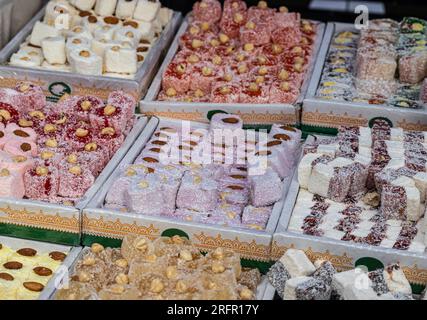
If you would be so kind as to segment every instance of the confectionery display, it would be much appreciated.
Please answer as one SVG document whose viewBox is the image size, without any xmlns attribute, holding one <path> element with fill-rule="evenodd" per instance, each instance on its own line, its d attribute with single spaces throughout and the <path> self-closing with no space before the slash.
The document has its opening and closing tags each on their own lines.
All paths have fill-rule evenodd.
<svg viewBox="0 0 427 320">
<path fill-rule="evenodd" d="M 190 3 L 189 12 L 177 32 L 182 15 L 162 5 L 160 0 L 51 0 L 39 2 L 46 7 L 19 31 L 5 25 L 12 19 L 2 19 L 1 29 L 20 32 L 2 51 L 2 75 L 0 83 L 0 300 L 231 300 L 235 301 L 272 300 L 427 300 L 427 123 L 423 113 L 427 107 L 427 20 L 414 17 L 373 19 L 366 25 L 319 22 L 306 19 L 310 14 L 289 11 L 285 6 L 273 8 L 264 0 L 251 5 L 243 0 L 196 0 Z M 260 312 L 259 306 L 224 304 L 218 314 L 230 314 Z M 6 8 L 16 11 L 14 0 Z M 176 303 L 175 310 L 167 313 L 181 314 Z M 208 310 L 193 308 L 198 315 Z"/>
<path fill-rule="evenodd" d="M 38 200 L 53 203 L 74 205 L 94 183 L 97 177 L 120 147 L 135 121 L 134 114 L 136 102 L 133 97 L 119 91 L 111 93 L 106 103 L 94 96 L 66 96 L 57 104 L 47 102 L 42 88 L 29 83 L 19 83 L 15 89 L 0 89 L 0 196 L 6 198 Z"/>
<path fill-rule="evenodd" d="M 37 300 L 55 273 L 59 268 L 67 256 L 67 252 L 55 251 L 46 251 L 46 249 L 39 249 L 36 245 L 33 247 L 13 248 L 4 244 L 0 243 L 0 300 Z"/>
<path fill-rule="evenodd" d="M 426 190 L 427 186 L 425 132 L 407 131 L 397 128 L 391 128 L 385 120 L 377 120 L 372 128 L 358 127 L 341 127 L 337 138 L 320 139 L 306 146 L 304 151 L 305 155 L 298 168 L 298 177 L 301 189 L 292 216 L 289 227 L 290 231 L 340 240 L 415 252 L 424 253 L 427 243 L 425 213 Z"/>
<path fill-rule="evenodd" d="M 17 52 L 11 56 L 9 64 L 15 66 L 40 69 L 52 71 L 69 72 L 85 75 L 102 76 L 133 79 L 139 68 L 144 62 L 146 56 L 172 17 L 173 11 L 160 5 L 160 1 L 144 0 L 135 1 L 121 0 L 98 0 L 94 1 L 52 0 L 47 5 L 43 21 L 36 22 L 30 35 Z"/>
<path fill-rule="evenodd" d="M 256 269 L 242 269 L 239 256 L 229 250 L 220 248 L 208 254 L 204 255 L 186 239 L 178 237 L 168 238 L 162 238 L 152 241 L 143 237 L 129 236 L 124 239 L 121 249 L 104 248 L 101 244 L 93 244 L 76 264 L 68 289 L 64 289 L 57 292 L 56 299 L 63 300 L 254 300 L 258 285 L 261 281 L 261 273 Z"/>
<path fill-rule="evenodd" d="M 322 78 L 317 94 L 319 98 L 323 99 L 380 105 L 387 105 L 405 108 L 420 108 L 426 100 L 424 95 L 419 93 L 424 79 L 427 77 L 427 35 L 426 31 L 427 21 L 415 18 L 405 18 L 401 23 L 389 19 L 371 20 L 368 29 L 357 32 L 353 30 L 339 31 L 334 35 L 323 71 Z"/>
<path fill-rule="evenodd" d="M 127 211 L 143 215 L 166 217 L 185 221 L 261 230 L 265 229 L 272 213 L 274 204 L 283 198 L 284 189 L 282 180 L 293 175 L 296 155 L 299 149 L 301 134 L 300 130 L 280 125 L 274 125 L 270 133 L 262 135 L 250 130 L 243 130 L 243 122 L 238 116 L 220 113 L 213 116 L 210 127 L 206 129 L 197 129 L 187 132 L 178 127 L 168 126 L 159 127 L 134 163 L 121 169 L 121 174 L 111 188 L 105 199 L 105 208 Z M 224 142 L 222 134 L 227 137 Z M 222 135 L 218 141 L 218 133 Z"/>
<path fill-rule="evenodd" d="M 388 266 L 383 269 L 367 272 L 361 268 L 357 268 L 341 272 L 337 271 L 330 261 L 324 260 L 311 261 L 302 250 L 289 249 L 279 261 L 272 267 L 268 273 L 268 278 L 270 283 L 276 290 L 278 295 L 284 300 L 415 300 L 410 284 L 399 264 L 393 264 Z"/>
<path fill-rule="evenodd" d="M 244 1 L 236 0 L 227 0 L 222 8 L 218 0 L 202 0 L 194 5 L 188 28 L 179 41 L 179 50 L 164 72 L 162 78 L 162 89 L 157 100 L 195 102 L 270 104 L 285 103 L 294 103 L 300 94 L 302 84 L 314 55 L 314 43 L 317 36 L 317 25 L 307 20 L 302 20 L 299 13 L 290 13 L 286 7 L 278 9 L 269 8 L 265 1 L 259 1 L 258 6 L 248 7 Z"/>
</svg>

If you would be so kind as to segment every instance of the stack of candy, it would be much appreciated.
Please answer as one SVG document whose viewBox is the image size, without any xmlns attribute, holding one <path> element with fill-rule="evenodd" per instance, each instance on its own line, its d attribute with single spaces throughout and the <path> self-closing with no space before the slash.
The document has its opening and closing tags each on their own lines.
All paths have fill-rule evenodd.
<svg viewBox="0 0 427 320">
<path fill-rule="evenodd" d="M 27 247 L 14 250 L 8 246 L 0 244 L 0 301 L 5 300 L 37 300 L 54 274 L 60 267 L 67 255 L 63 252 L 54 251 L 50 252 L 42 252 L 36 248 Z"/>
<path fill-rule="evenodd" d="M 70 280 L 69 288 L 57 291 L 56 300 L 226 300 L 253 300 L 258 286 L 261 281 L 261 274 L 257 269 L 251 270 L 242 270 L 239 256 L 232 251 L 220 248 L 204 256 L 200 251 L 187 240 L 179 237 L 167 238 L 160 238 L 152 242 L 144 237 L 128 236 L 124 239 L 121 249 L 105 248 L 98 244 L 92 245 L 91 250 L 86 252 L 75 268 L 73 276 Z"/>
<path fill-rule="evenodd" d="M 414 300 L 410 284 L 402 270 L 398 264 L 394 264 L 371 272 L 366 272 L 361 268 L 357 268 L 343 272 L 337 272 L 331 262 L 324 260 L 317 260 L 313 264 L 302 250 L 289 249 L 285 254 L 269 271 L 268 276 L 270 283 L 276 290 L 279 296 L 284 300 Z"/>
<path fill-rule="evenodd" d="M 162 89 L 158 100 L 195 102 L 267 104 L 272 103 L 293 103 L 297 99 L 308 68 L 312 60 L 315 39 L 317 35 L 315 23 L 300 19 L 299 13 L 289 13 L 286 7 L 281 7 L 279 11 L 269 8 L 265 1 L 260 1 L 257 7 L 247 8 L 245 1 L 235 0 L 225 1 L 223 10 L 218 0 L 203 0 L 194 5 L 193 13 L 187 31 L 180 39 L 180 49 L 163 74 Z"/>
<path fill-rule="evenodd" d="M 115 77 L 132 79 L 153 45 L 160 35 L 163 29 L 171 20 L 173 12 L 167 8 L 162 8 L 159 1 L 143 0 L 84 0 L 80 1 L 66 0 L 51 0 L 47 5 L 44 20 L 36 22 L 31 34 L 16 53 L 10 59 L 10 65 L 33 68 L 39 68 L 52 71 L 71 72 L 87 75 Z"/>
<path fill-rule="evenodd" d="M 427 46 L 426 21 L 414 18 L 405 18 L 400 24 L 390 19 L 371 20 L 368 29 L 362 30 L 360 34 L 352 31 L 343 31 L 336 34 L 333 39 L 325 65 L 322 79 L 317 94 L 321 99 L 348 101 L 380 105 L 389 105 L 407 108 L 420 108 L 423 99 L 420 95 L 420 84 L 427 75 Z"/>
<path fill-rule="evenodd" d="M 64 98 L 57 104 L 47 103 L 42 88 L 26 83 L 19 83 L 15 89 L 0 89 L 0 196 L 20 199 L 24 198 L 71 205 L 77 202 L 93 184 L 95 180 L 121 145 L 134 123 L 134 110 L 136 103 L 133 97 L 121 92 L 111 92 L 106 105 L 102 100 L 92 96 L 77 96 Z"/>
<path fill-rule="evenodd" d="M 203 129 L 196 129 L 187 133 L 176 127 L 159 127 L 134 164 L 126 166 L 106 197 L 106 208 L 119 209 L 146 215 L 167 217 L 187 221 L 236 227 L 264 230 L 269 220 L 274 204 L 283 198 L 283 179 L 292 175 L 301 136 L 301 131 L 290 127 L 274 125 L 269 135 L 253 132 L 242 130 L 243 122 L 239 117 L 227 114 L 217 114 L 212 118 L 209 130 Z M 218 133 L 221 135 L 219 140 L 215 137 Z"/>
<path fill-rule="evenodd" d="M 384 120 L 377 120 L 373 125 L 372 129 L 360 127 L 341 127 L 337 138 L 319 140 L 307 146 L 304 151 L 305 155 L 301 161 L 298 171 L 301 188 L 288 230 L 318 236 L 323 236 L 335 239 L 423 253 L 427 244 L 425 233 L 427 228 L 425 218 L 427 183 L 427 148 L 426 143 L 427 133 L 391 128 Z"/>
</svg>

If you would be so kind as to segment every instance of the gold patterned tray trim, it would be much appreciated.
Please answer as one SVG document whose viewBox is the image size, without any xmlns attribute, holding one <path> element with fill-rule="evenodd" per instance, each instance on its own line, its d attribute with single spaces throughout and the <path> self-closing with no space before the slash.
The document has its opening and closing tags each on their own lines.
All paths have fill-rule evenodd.
<svg viewBox="0 0 427 320">
<path fill-rule="evenodd" d="M 241 117 L 246 124 L 269 124 L 276 123 L 291 124 L 295 124 L 297 120 L 296 113 L 286 113 L 282 112 L 278 113 L 269 113 L 271 112 L 259 113 L 254 111 L 248 112 L 237 111 L 233 113 Z M 140 111 L 148 116 L 153 116 L 169 118 L 183 120 L 191 121 L 208 122 L 204 112 L 194 111 L 172 111 L 170 108 L 164 111 L 154 110 L 146 110 L 142 107 Z"/>
<path fill-rule="evenodd" d="M 241 254 L 242 258 L 266 262 L 270 260 L 270 246 L 268 245 L 259 244 L 254 240 L 247 242 L 240 241 L 238 237 L 234 239 L 224 239 L 219 233 L 217 236 L 213 236 L 205 235 L 203 232 L 199 234 L 193 234 L 193 237 L 198 241 L 194 241 L 194 243 L 197 247 L 203 251 L 210 251 L 214 250 L 219 247 L 231 249 Z"/>
<path fill-rule="evenodd" d="M 147 227 L 138 225 L 136 221 L 132 223 L 124 223 L 119 219 L 112 221 L 106 220 L 102 217 L 98 218 L 88 218 L 86 214 L 83 214 L 83 231 L 84 233 L 118 239 L 123 239 L 126 235 L 130 234 L 134 234 L 146 236 L 150 238 L 154 238 L 158 237 L 160 232 L 158 228 L 155 228 L 153 224 Z"/>
<path fill-rule="evenodd" d="M 38 212 L 30 211 L 25 208 L 21 209 L 13 209 L 9 206 L 0 208 L 0 212 L 4 212 L 7 216 L 0 216 L 0 223 L 11 224 L 50 230 L 64 232 L 76 233 L 80 233 L 80 223 L 79 218 L 76 218 L 77 213 L 71 217 L 62 217 L 59 213 L 53 214 L 48 214 L 41 210 Z"/>
</svg>

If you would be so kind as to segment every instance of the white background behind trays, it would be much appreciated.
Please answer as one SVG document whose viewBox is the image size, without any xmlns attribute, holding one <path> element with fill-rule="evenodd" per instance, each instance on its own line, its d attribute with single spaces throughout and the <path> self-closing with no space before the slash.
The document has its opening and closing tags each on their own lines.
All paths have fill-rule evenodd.
<svg viewBox="0 0 427 320">
<path fill-rule="evenodd" d="M 124 213 L 119 211 L 103 209 L 104 200 L 110 188 L 114 187 L 114 183 L 120 175 L 123 167 L 129 164 L 133 164 L 136 159 L 140 154 L 151 137 L 157 128 L 165 126 L 181 127 L 181 120 L 167 120 L 163 119 L 159 122 L 157 118 L 152 118 L 147 126 L 132 148 L 97 194 L 87 206 L 84 211 L 89 217 L 102 217 L 106 220 L 115 221 L 119 219 L 123 222 L 131 224 L 143 225 L 148 226 L 152 224 L 159 228 L 161 232 L 168 229 L 177 228 L 186 232 L 190 237 L 193 232 L 203 233 L 213 236 L 222 235 L 224 239 L 234 240 L 237 236 L 240 241 L 250 242 L 254 240 L 258 243 L 268 246 L 271 244 L 272 235 L 276 229 L 282 210 L 284 204 L 284 200 L 289 189 L 291 177 L 284 179 L 283 184 L 284 187 L 282 200 L 278 202 L 274 205 L 272 214 L 268 223 L 265 231 L 227 227 L 190 222 L 186 222 L 178 220 L 159 217 L 155 217 L 131 213 Z M 208 126 L 199 123 L 191 122 L 191 128 L 208 128 Z M 82 233 L 85 234 L 85 229 Z"/>
</svg>

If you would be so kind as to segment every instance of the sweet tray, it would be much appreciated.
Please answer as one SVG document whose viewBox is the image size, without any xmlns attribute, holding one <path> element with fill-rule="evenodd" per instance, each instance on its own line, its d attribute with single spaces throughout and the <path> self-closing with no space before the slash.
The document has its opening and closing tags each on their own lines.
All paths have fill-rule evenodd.
<svg viewBox="0 0 427 320">
<path fill-rule="evenodd" d="M 125 235 L 130 234 L 143 235 L 153 239 L 162 236 L 180 235 L 189 238 L 196 247 L 205 252 L 213 250 L 219 247 L 224 247 L 232 249 L 240 254 L 243 259 L 266 266 L 270 260 L 270 248 L 272 237 L 280 217 L 284 202 L 280 201 L 275 204 L 272 214 L 265 231 L 258 231 L 245 229 L 221 227 L 190 222 L 185 222 L 163 218 L 151 217 L 106 209 L 102 208 L 106 195 L 120 173 L 118 168 L 111 176 L 83 211 L 83 245 L 90 245 L 94 242 L 99 242 L 111 247 L 119 246 Z M 152 118 L 132 148 L 120 164 L 119 168 L 128 164 L 132 164 L 144 148 L 148 141 L 159 126 L 172 126 L 177 127 L 181 126 L 181 121 Z M 284 199 L 287 193 L 291 178 L 284 179 Z M 192 128 L 207 128 L 207 124 L 191 123 Z"/>
<path fill-rule="evenodd" d="M 14 87 L 16 83 L 23 80 L 35 82 L 44 88 L 47 97 L 54 101 L 57 100 L 65 93 L 73 95 L 80 95 L 91 94 L 103 99 L 108 98 L 108 93 L 114 90 L 122 90 L 133 95 L 137 100 L 144 96 L 160 64 L 161 59 L 164 55 L 182 19 L 181 14 L 175 11 L 171 20 L 162 33 L 160 37 L 148 54 L 145 61 L 136 74 L 133 80 L 114 78 L 99 76 L 88 76 L 71 73 L 41 70 L 11 66 L 7 65 L 8 61 L 12 54 L 18 50 L 20 45 L 32 31 L 34 25 L 44 17 L 45 7 L 34 16 L 34 17 L 0 52 L 0 86 L 5 87 Z"/>
<path fill-rule="evenodd" d="M 0 243 L 6 245 L 12 249 L 18 250 L 26 247 L 36 249 L 40 253 L 48 253 L 53 251 L 57 251 L 67 253 L 67 257 L 66 258 L 61 265 L 61 266 L 54 274 L 47 284 L 44 289 L 39 296 L 39 300 L 46 300 L 55 292 L 57 288 L 61 283 L 62 278 L 68 275 L 72 265 L 80 254 L 82 249 L 81 247 L 72 247 L 52 244 L 43 242 L 39 242 L 26 240 L 7 237 L 0 236 Z"/>
<path fill-rule="evenodd" d="M 295 173 L 283 208 L 283 212 L 277 228 L 276 233 L 273 237 L 271 256 L 273 261 L 279 260 L 287 249 L 292 248 L 301 249 L 305 251 L 310 258 L 323 258 L 331 261 L 338 270 L 346 271 L 360 265 L 364 265 L 371 269 L 375 269 L 390 264 L 398 262 L 403 268 L 408 279 L 413 285 L 415 293 L 420 293 L 421 289 L 427 284 L 427 254 L 415 253 L 393 249 L 379 247 L 363 244 L 358 244 L 321 237 L 312 236 L 288 231 L 288 227 L 293 213 L 300 189 L 298 181 L 298 174 Z M 311 142 L 315 137 L 309 135 L 307 142 Z"/>
<path fill-rule="evenodd" d="M 140 104 L 140 109 L 142 113 L 162 117 L 187 120 L 203 122 L 209 122 L 211 115 L 211 111 L 221 111 L 238 115 L 244 120 L 245 124 L 256 125 L 263 125 L 277 123 L 295 125 L 299 124 L 301 107 L 300 106 L 307 92 L 310 76 L 313 70 L 322 40 L 325 26 L 323 23 L 317 22 L 317 26 L 318 34 L 315 43 L 312 61 L 307 71 L 307 75 L 301 89 L 301 94 L 294 105 L 288 104 L 255 104 L 239 103 L 231 104 L 209 103 L 193 103 L 181 102 L 157 101 L 157 97 L 161 90 L 162 76 L 167 67 L 173 59 L 179 48 L 179 39 L 184 34 L 188 27 L 189 14 L 187 15 L 182 24 L 160 69 L 154 79 L 144 99 Z"/>
<path fill-rule="evenodd" d="M 419 109 L 401 108 L 388 105 L 380 105 L 331 100 L 326 100 L 316 97 L 317 90 L 321 80 L 323 69 L 325 64 L 332 40 L 336 32 L 348 30 L 352 30 L 356 31 L 353 24 L 331 22 L 327 24 L 323 41 L 308 89 L 306 97 L 303 102 L 301 124 L 302 129 L 306 132 L 320 133 L 325 134 L 336 134 L 338 126 L 342 125 L 347 126 L 369 126 L 373 120 L 378 118 L 385 119 L 394 127 L 400 127 L 406 130 L 416 130 L 423 131 L 427 130 L 427 113 L 426 106 L 423 106 Z"/>
<path fill-rule="evenodd" d="M 256 296 L 255 300 L 273 300 L 268 298 L 265 293 L 268 286 L 269 286 L 268 281 L 264 276 L 263 279 L 257 289 Z M 69 271 L 70 271 L 69 275 L 71 276 L 72 276 L 75 270 L 77 263 L 85 254 L 91 250 L 90 247 L 85 247 L 81 250 L 79 250 L 78 254 L 74 255 L 71 263 L 69 267 Z M 49 291 L 49 295 L 45 295 L 43 296 L 43 300 L 54 300 L 57 291 L 56 289 Z M 64 275 L 59 279 L 56 281 L 66 280 L 66 276 L 68 276 L 68 275 Z"/>
<path fill-rule="evenodd" d="M 136 123 L 123 144 L 98 177 L 92 187 L 88 190 L 83 198 L 74 207 L 70 207 L 43 202 L 23 199 L 19 200 L 0 198 L 0 235 L 11 236 L 34 240 L 44 241 L 48 240 L 54 243 L 69 245 L 80 245 L 81 227 L 81 221 L 80 210 L 86 206 L 96 193 L 100 189 L 133 144 L 148 122 L 147 118 L 139 115 Z"/>
</svg>

